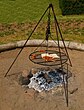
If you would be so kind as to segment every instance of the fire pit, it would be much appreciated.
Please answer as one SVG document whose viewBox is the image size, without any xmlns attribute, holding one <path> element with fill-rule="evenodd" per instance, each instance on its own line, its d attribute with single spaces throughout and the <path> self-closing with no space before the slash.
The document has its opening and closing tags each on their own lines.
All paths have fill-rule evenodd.
<svg viewBox="0 0 84 110">
<path fill-rule="evenodd" d="M 38 70 L 34 75 L 33 73 L 33 77 L 31 77 L 29 82 L 31 83 L 28 84 L 29 88 L 33 87 L 34 89 L 39 91 L 40 92 L 44 90 L 48 90 L 48 91 L 54 87 L 58 85 L 64 84 L 62 85 L 64 85 L 65 95 L 67 105 L 68 107 L 68 73 L 69 75 L 68 65 L 72 66 L 71 61 L 69 57 L 69 56 L 65 43 L 60 29 L 59 24 L 56 17 L 53 5 L 51 4 L 49 4 L 48 8 L 47 8 L 38 22 L 35 27 L 32 31 L 30 35 L 26 41 L 16 57 L 6 73 L 5 76 L 6 77 L 8 73 L 17 59 L 20 54 L 30 38 L 36 29 L 42 19 L 47 12 L 48 10 L 48 19 L 46 29 L 45 35 L 45 39 L 43 41 L 39 46 L 35 48 L 35 50 L 30 53 L 29 58 L 33 63 L 38 64 L 43 66 L 47 66 L 51 67 L 55 66 L 57 69 L 58 65 L 59 67 L 58 69 L 50 70 L 50 71 L 43 69 L 45 70 Z M 53 38 L 51 34 L 51 20 L 50 22 L 51 14 L 52 16 L 53 14 L 54 22 L 55 25 L 54 25 L 56 33 L 56 37 L 57 43 L 54 39 L 55 37 Z M 49 43 L 48 45 L 49 38 L 54 41 L 55 44 L 56 42 L 56 50 L 49 49 Z M 43 44 L 45 40 L 46 42 L 46 46 L 44 50 L 39 50 L 39 47 L 43 47 Z M 59 40 L 61 40 L 63 44 L 63 49 L 61 48 Z M 64 67 L 66 64 L 66 72 L 64 72 Z M 51 13 L 52 10 L 52 14 Z M 24 78 L 23 79 L 24 81 Z"/>
<path fill-rule="evenodd" d="M 33 88 L 38 91 L 41 92 L 45 90 L 46 91 L 48 91 L 52 89 L 57 86 L 62 86 L 63 82 L 63 75 L 61 74 L 59 69 L 52 69 L 54 70 L 50 69 L 49 70 L 41 69 L 37 69 L 37 71 L 35 74 L 34 73 L 32 78 L 30 78 L 30 83 L 28 85 L 29 88 Z"/>
<path fill-rule="evenodd" d="M 22 75 L 21 75 L 19 80 L 21 85 L 24 85 L 24 87 L 31 88 L 32 88 L 37 91 L 40 92 L 45 91 L 49 91 L 54 89 L 52 88 L 63 87 L 64 82 L 67 83 L 66 80 L 67 72 L 65 68 L 63 70 L 60 68 L 53 68 L 47 67 L 45 68 L 33 68 L 29 71 L 31 72 L 29 72 L 26 70 L 22 72 Z M 68 78 L 71 77 L 71 76 L 72 75 L 69 71 Z"/>
</svg>

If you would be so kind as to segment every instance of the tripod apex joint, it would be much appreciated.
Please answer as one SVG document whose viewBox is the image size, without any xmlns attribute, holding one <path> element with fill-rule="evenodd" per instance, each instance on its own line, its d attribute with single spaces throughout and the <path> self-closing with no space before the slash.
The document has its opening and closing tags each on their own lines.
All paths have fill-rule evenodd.
<svg viewBox="0 0 84 110">
<path fill-rule="evenodd" d="M 49 5 L 49 9 L 51 7 L 53 7 L 52 3 L 50 3 Z"/>
</svg>

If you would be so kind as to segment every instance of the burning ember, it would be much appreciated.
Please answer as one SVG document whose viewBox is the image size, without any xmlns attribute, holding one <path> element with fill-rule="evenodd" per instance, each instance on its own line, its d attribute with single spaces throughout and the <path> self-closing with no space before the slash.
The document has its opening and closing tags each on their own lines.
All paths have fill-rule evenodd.
<svg viewBox="0 0 84 110">
<path fill-rule="evenodd" d="M 48 91 L 52 89 L 57 86 L 62 86 L 63 82 L 63 76 L 60 70 L 58 69 L 51 69 L 47 70 L 43 69 L 37 69 L 35 72 L 35 69 L 33 73 L 33 71 L 31 71 L 32 77 L 29 78 L 29 83 L 26 85 L 30 88 L 34 88 L 36 91 L 41 92 L 45 90 L 46 91 Z"/>
</svg>

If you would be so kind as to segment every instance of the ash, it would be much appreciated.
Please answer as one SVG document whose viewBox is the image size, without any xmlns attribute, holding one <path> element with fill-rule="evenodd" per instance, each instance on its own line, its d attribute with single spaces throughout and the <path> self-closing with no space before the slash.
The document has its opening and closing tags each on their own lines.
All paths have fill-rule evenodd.
<svg viewBox="0 0 84 110">
<path fill-rule="evenodd" d="M 49 71 L 43 70 L 39 70 L 34 74 L 33 75 L 32 79 L 31 77 L 30 79 L 30 83 L 28 85 L 29 88 L 34 88 L 36 91 L 41 92 L 45 90 L 46 91 L 48 91 L 52 89 L 57 86 L 62 86 L 63 82 L 63 75 L 57 70 L 56 69 Z"/>
</svg>

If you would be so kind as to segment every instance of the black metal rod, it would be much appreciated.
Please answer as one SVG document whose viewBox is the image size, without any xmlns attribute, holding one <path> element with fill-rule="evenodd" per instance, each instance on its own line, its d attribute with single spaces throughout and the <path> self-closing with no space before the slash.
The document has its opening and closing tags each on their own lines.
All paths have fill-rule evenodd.
<svg viewBox="0 0 84 110">
<path fill-rule="evenodd" d="M 55 25 L 57 38 L 59 51 L 60 61 L 61 67 L 63 72 L 63 66 L 62 62 L 61 49 L 59 43 L 59 39 L 58 32 L 57 23 L 56 16 L 54 11 L 53 4 L 51 8 L 52 8 L 52 10 L 54 17 Z"/>
<path fill-rule="evenodd" d="M 28 38 L 19 52 L 16 57 L 7 71 L 4 77 L 6 77 L 9 72 L 16 61 L 18 57 L 22 51 L 23 49 L 26 45 L 26 44 L 32 35 L 35 30 L 42 19 L 47 11 L 51 6 L 49 5 L 47 9 L 45 11 L 36 25 L 31 33 Z"/>
<path fill-rule="evenodd" d="M 37 51 L 40 46 L 44 43 L 45 39 L 44 39 L 40 45 L 34 50 L 34 52 Z"/>
<path fill-rule="evenodd" d="M 50 37 L 56 45 L 58 45 L 56 41 L 50 36 Z M 61 47 L 60 47 L 61 49 L 63 48 Z M 64 52 L 64 50 L 61 51 Z"/>
<path fill-rule="evenodd" d="M 56 22 L 56 24 L 58 28 L 60 35 L 61 38 L 65 49 L 67 55 L 70 63 L 70 66 L 72 66 L 71 60 L 70 60 L 68 52 L 63 38 L 62 35 L 58 22 L 54 11 L 53 5 L 50 7 L 52 7 L 53 15 L 54 13 L 54 18 Z"/>
<path fill-rule="evenodd" d="M 65 77 L 63 74 L 63 78 L 64 82 L 63 80 L 65 94 L 66 104 L 68 108 L 68 63 L 66 63 L 67 65 L 67 72 Z M 64 81 L 64 79 L 65 79 L 65 80 Z"/>
<path fill-rule="evenodd" d="M 66 82 L 66 98 L 67 108 L 68 106 L 68 98 L 69 100 L 68 95 L 68 63 L 67 65 L 67 71 Z"/>
<path fill-rule="evenodd" d="M 64 90 L 65 98 L 67 106 L 68 106 L 68 102 L 67 95 L 67 89 L 66 86 L 67 88 L 66 83 L 67 83 L 66 80 L 66 75 L 65 77 L 63 73 L 63 80 Z"/>
</svg>

